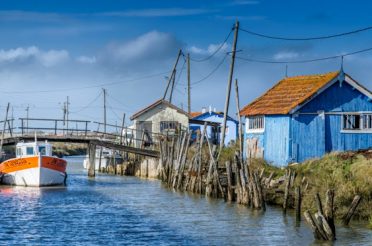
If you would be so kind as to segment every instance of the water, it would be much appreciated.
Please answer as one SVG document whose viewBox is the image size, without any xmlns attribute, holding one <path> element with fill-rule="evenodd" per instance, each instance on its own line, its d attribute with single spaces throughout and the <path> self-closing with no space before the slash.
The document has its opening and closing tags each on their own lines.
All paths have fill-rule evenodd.
<svg viewBox="0 0 372 246">
<path fill-rule="evenodd" d="M 304 245 L 315 244 L 311 231 L 304 223 L 296 225 L 293 215 L 283 216 L 281 209 L 269 207 L 265 213 L 253 211 L 241 205 L 231 204 L 215 199 L 206 199 L 197 195 L 175 192 L 165 187 L 158 181 L 152 181 L 130 177 L 99 175 L 93 180 L 88 179 L 82 167 L 82 158 L 69 158 L 69 174 L 67 187 L 42 188 L 18 187 L 0 187 L 0 203 L 2 214 L 0 224 L 0 245 L 142 245 L 146 244 L 157 245 Z M 336 245 L 352 244 L 357 245 L 372 245 L 372 231 L 358 225 L 347 228 L 341 227 L 337 228 L 337 238 Z"/>
</svg>

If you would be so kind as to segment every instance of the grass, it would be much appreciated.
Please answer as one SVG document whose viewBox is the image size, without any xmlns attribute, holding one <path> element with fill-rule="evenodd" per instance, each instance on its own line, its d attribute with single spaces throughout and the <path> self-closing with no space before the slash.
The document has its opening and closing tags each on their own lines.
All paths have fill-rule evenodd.
<svg viewBox="0 0 372 246">
<path fill-rule="evenodd" d="M 310 188 L 303 200 L 303 207 L 306 209 L 315 209 L 314 198 L 315 193 L 319 193 L 323 199 L 327 190 L 330 189 L 335 189 L 335 204 L 336 210 L 335 214 L 337 218 L 341 218 L 347 211 L 355 195 L 359 195 L 363 198 L 354 217 L 355 218 L 372 221 L 371 217 L 372 205 L 372 163 L 371 152 L 361 153 L 350 152 L 340 153 L 332 153 L 327 155 L 320 159 L 313 159 L 298 165 L 289 167 L 297 172 L 296 183 L 298 186 L 304 176 L 308 180 Z"/>
</svg>

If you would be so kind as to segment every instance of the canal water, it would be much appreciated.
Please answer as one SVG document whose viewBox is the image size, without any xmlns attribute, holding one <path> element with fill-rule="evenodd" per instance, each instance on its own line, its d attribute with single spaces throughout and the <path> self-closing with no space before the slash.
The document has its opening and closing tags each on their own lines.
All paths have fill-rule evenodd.
<svg viewBox="0 0 372 246">
<path fill-rule="evenodd" d="M 284 217 L 280 208 L 269 207 L 265 213 L 253 211 L 241 205 L 231 204 L 215 199 L 206 199 L 202 196 L 172 191 L 165 187 L 157 180 L 148 180 L 131 177 L 125 177 L 105 175 L 99 175 L 93 180 L 88 179 L 86 173 L 83 169 L 81 158 L 69 158 L 68 181 L 67 187 L 41 188 L 0 186 L 0 206 L 1 210 L 0 233 L 0 245 L 317 245 L 309 228 L 304 223 L 296 224 L 294 218 L 291 214 Z M 342 227 L 337 228 L 337 240 L 334 245 L 372 245 L 372 230 L 367 229 L 360 225 L 353 225 L 347 228 Z"/>
</svg>

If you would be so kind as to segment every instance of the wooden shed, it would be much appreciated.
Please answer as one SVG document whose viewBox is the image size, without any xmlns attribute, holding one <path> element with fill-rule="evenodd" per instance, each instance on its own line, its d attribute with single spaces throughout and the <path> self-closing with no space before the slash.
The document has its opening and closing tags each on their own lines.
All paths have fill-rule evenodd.
<svg viewBox="0 0 372 246">
<path fill-rule="evenodd" d="M 246 157 L 254 157 L 263 158 L 267 161 L 279 166 L 294 162 L 301 162 L 311 158 L 320 157 L 329 152 L 350 150 L 367 149 L 372 147 L 372 93 L 348 75 L 341 71 L 323 74 L 289 77 L 283 79 L 261 96 L 243 108 L 240 113 L 245 117 L 244 151 Z"/>
</svg>

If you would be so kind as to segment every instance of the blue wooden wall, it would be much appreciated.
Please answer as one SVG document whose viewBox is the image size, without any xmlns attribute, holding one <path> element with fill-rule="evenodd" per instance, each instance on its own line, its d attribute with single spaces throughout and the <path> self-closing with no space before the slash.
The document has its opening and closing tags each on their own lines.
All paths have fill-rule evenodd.
<svg viewBox="0 0 372 246">
<path fill-rule="evenodd" d="M 263 147 L 264 145 L 264 156 L 265 160 L 276 165 L 283 166 L 288 163 L 289 145 L 290 137 L 289 133 L 290 129 L 290 122 L 291 118 L 287 115 L 269 115 L 265 117 L 265 123 L 264 142 Z"/>
<path fill-rule="evenodd" d="M 232 141 L 236 142 L 236 141 L 238 134 L 238 121 L 235 120 L 228 116 L 226 126 L 228 127 L 228 131 L 225 136 L 225 146 L 226 146 Z M 208 113 L 210 112 L 208 112 L 195 117 L 194 118 L 194 119 L 213 122 L 221 123 L 222 126 L 223 120 L 223 114 L 218 114 L 214 112 Z M 195 131 L 199 126 L 199 129 L 204 127 L 203 126 L 192 124 L 190 124 L 190 129 Z M 210 139 L 212 136 L 212 128 L 211 126 L 207 126 L 207 133 Z M 218 141 L 219 143 L 219 138 Z"/>
</svg>

